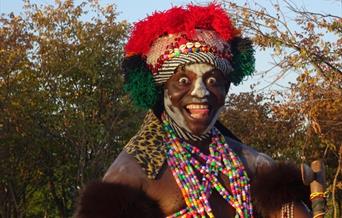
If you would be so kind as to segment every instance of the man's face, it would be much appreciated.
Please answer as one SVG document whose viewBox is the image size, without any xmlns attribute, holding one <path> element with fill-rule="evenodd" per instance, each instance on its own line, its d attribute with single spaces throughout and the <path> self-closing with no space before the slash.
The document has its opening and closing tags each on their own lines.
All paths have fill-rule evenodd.
<svg viewBox="0 0 342 218">
<path fill-rule="evenodd" d="M 224 107 L 225 97 L 229 87 L 226 78 L 224 78 L 223 73 L 212 66 L 207 64 L 192 64 L 177 68 L 176 72 L 166 83 L 164 91 L 164 101 L 165 109 L 169 116 L 181 127 L 198 136 L 203 134 L 210 130 L 216 121 L 220 111 Z"/>
</svg>

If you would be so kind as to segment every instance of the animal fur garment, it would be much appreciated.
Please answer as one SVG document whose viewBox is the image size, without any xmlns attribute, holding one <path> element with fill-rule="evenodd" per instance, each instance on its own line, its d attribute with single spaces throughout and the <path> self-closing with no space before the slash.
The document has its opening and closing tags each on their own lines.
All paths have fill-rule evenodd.
<svg viewBox="0 0 342 218">
<path fill-rule="evenodd" d="M 270 213 L 274 212 L 276 210 L 280 210 L 283 204 L 291 202 L 303 202 L 307 205 L 310 205 L 309 200 L 310 193 L 309 186 L 305 186 L 302 181 L 300 169 L 291 163 L 282 162 L 278 162 L 270 168 L 263 170 L 257 174 L 255 179 L 252 181 L 251 186 L 252 197 L 255 205 L 257 209 L 264 217 L 268 217 Z"/>
<path fill-rule="evenodd" d="M 149 197 L 142 191 L 125 185 L 101 182 L 94 182 L 87 186 L 82 193 L 77 204 L 77 211 L 74 217 L 79 218 L 150 218 L 154 218 L 165 217 L 160 208 L 158 202 L 157 202 Z"/>
</svg>

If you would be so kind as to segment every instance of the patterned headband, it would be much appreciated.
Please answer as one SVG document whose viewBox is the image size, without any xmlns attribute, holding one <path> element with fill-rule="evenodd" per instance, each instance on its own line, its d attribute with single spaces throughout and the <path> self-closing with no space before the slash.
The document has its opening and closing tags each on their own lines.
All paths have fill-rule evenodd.
<svg viewBox="0 0 342 218">
<path fill-rule="evenodd" d="M 207 63 L 212 65 L 219 69 L 227 76 L 233 70 L 230 63 L 232 56 L 229 43 L 226 42 L 220 39 L 214 31 L 206 30 L 200 30 L 196 29 L 195 33 L 190 40 L 186 35 L 181 33 L 177 34 L 172 34 L 159 38 L 155 41 L 147 55 L 146 63 L 147 63 L 152 73 L 157 84 L 162 84 L 166 82 L 175 71 L 178 66 L 193 63 Z"/>
</svg>

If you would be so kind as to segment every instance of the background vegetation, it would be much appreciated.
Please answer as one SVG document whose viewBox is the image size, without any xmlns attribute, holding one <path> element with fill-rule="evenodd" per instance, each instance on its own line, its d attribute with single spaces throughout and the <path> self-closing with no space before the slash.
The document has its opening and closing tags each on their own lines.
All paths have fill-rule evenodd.
<svg viewBox="0 0 342 218">
<path fill-rule="evenodd" d="M 0 217 L 70 217 L 73 211 L 74 201 L 80 188 L 89 181 L 100 178 L 126 142 L 136 131 L 145 112 L 134 109 L 122 89 L 122 78 L 120 67 L 124 44 L 130 29 L 129 23 L 116 21 L 115 5 L 102 7 L 95 1 L 89 1 L 76 5 L 70 0 L 42 7 L 29 3 L 25 5 L 24 15 L 0 15 L 0 213 Z M 259 5 L 238 5 L 221 1 L 245 33 L 253 39 L 259 49 L 266 49 L 274 56 L 274 69 L 280 76 L 297 71 L 298 77 L 289 90 L 273 92 L 253 92 L 230 95 L 227 99 L 227 107 L 220 119 L 242 140 L 277 159 L 288 159 L 307 163 L 318 158 L 324 159 L 327 167 L 328 198 L 330 206 L 329 217 L 340 217 L 342 193 L 341 166 L 342 109 L 341 40 L 342 21 L 338 16 L 308 12 L 286 1 L 282 2 L 293 14 L 296 30 L 290 27 L 280 4 L 273 4 L 272 13 Z M 84 19 L 90 13 L 92 18 Z"/>
</svg>

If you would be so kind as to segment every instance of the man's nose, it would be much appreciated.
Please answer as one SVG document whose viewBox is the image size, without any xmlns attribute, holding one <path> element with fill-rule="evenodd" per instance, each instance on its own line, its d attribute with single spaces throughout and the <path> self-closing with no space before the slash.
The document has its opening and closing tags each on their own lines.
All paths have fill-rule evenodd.
<svg viewBox="0 0 342 218">
<path fill-rule="evenodd" d="M 197 97 L 199 98 L 203 98 L 207 96 L 209 96 L 209 94 L 210 94 L 202 80 L 202 78 L 197 78 L 195 81 L 193 90 L 191 92 L 191 96 Z"/>
</svg>

